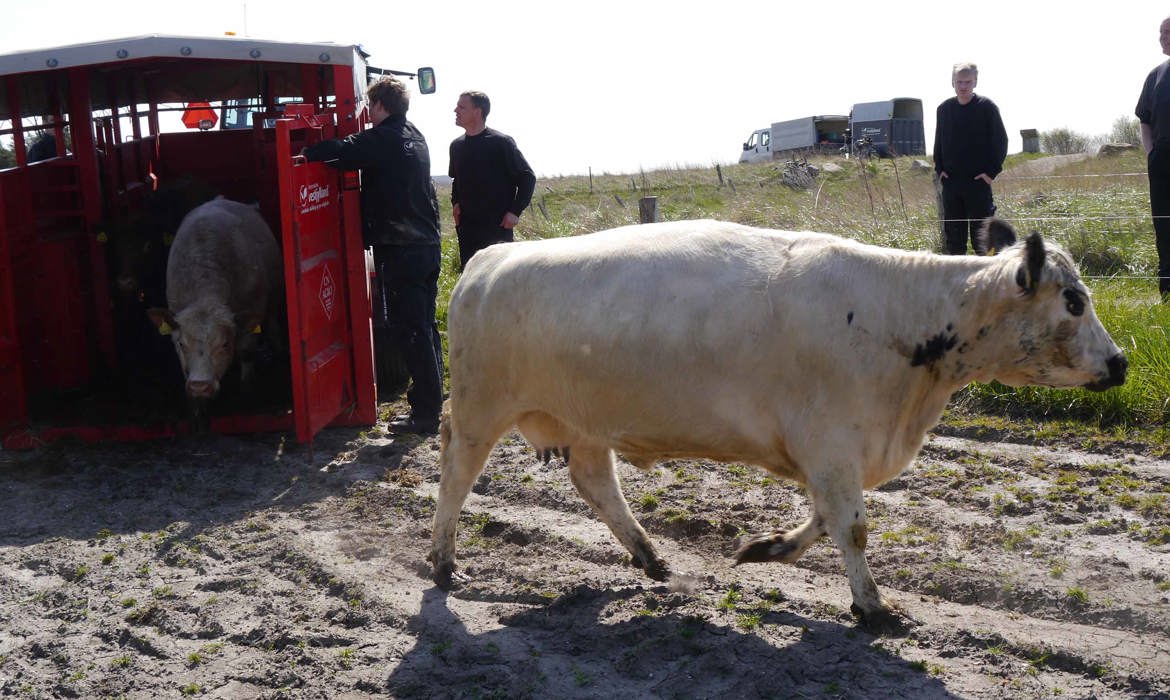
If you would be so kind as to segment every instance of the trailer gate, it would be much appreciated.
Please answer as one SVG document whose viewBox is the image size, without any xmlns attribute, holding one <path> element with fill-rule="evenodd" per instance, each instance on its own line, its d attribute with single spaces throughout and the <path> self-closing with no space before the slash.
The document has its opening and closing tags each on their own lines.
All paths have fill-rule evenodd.
<svg viewBox="0 0 1170 700">
<path fill-rule="evenodd" d="M 212 409 L 211 431 L 228 433 L 289 429 L 303 443 L 327 425 L 369 425 L 377 419 L 368 276 L 362 243 L 358 177 L 298 156 L 304 145 L 357 132 L 365 121 L 358 108 L 367 70 L 359 47 L 328 44 L 288 44 L 248 40 L 149 36 L 0 56 L 0 135 L 11 135 L 18 167 L 0 170 L 0 448 L 28 448 L 67 436 L 87 440 L 140 440 L 189 432 L 176 358 L 168 340 L 143 330 L 144 314 L 132 305 L 122 315 L 111 275 L 116 238 L 159 192 L 185 178 L 201 182 L 230 199 L 255 203 L 279 240 L 284 262 L 288 363 L 278 398 Z M 160 103 L 238 100 L 259 99 L 252 128 L 177 132 L 160 132 Z M 29 163 L 27 131 L 38 127 L 56 135 L 56 157 Z M 175 384 L 160 394 L 146 383 L 146 394 L 135 394 L 143 377 Z"/>
</svg>

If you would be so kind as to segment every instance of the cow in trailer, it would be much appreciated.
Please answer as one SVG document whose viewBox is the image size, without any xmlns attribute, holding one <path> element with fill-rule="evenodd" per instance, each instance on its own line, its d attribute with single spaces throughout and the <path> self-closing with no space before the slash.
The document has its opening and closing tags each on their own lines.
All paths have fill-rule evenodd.
<svg viewBox="0 0 1170 700">
<path fill-rule="evenodd" d="M 865 558 L 867 531 L 863 492 L 895 477 L 911 464 L 954 391 L 973 381 L 1103 390 L 1123 383 L 1128 362 L 1095 315 L 1088 291 L 1068 254 L 1034 232 L 1020 245 L 1006 222 L 988 228 L 1008 239 L 991 243 L 1000 255 L 951 257 L 881 248 L 821 233 L 773 231 L 714 221 L 683 221 L 620 228 L 591 235 L 493 246 L 475 255 L 453 292 L 449 308 L 450 398 L 441 427 L 441 478 L 430 557 L 435 583 L 448 588 L 456 575 L 455 538 L 459 513 L 496 440 L 515 425 L 539 453 L 563 455 L 572 483 L 650 578 L 664 581 L 671 573 L 628 508 L 614 469 L 614 450 L 642 469 L 662 459 L 697 458 L 750 463 L 804 485 L 813 514 L 795 529 L 745 537 L 735 562 L 794 561 L 817 539 L 827 534 L 843 554 L 856 615 L 873 631 L 903 629 L 906 619 L 879 592 Z"/>
<path fill-rule="evenodd" d="M 267 326 L 270 336 L 278 337 L 283 297 L 282 259 L 275 237 L 256 207 L 219 197 L 194 208 L 181 221 L 168 254 L 166 272 L 166 308 L 150 308 L 147 313 L 161 332 L 171 337 L 183 371 L 187 396 L 191 399 L 197 421 L 204 422 L 207 402 L 219 393 L 223 377 L 234 361 L 239 360 L 241 384 L 246 385 L 251 377 L 259 332 Z"/>
</svg>

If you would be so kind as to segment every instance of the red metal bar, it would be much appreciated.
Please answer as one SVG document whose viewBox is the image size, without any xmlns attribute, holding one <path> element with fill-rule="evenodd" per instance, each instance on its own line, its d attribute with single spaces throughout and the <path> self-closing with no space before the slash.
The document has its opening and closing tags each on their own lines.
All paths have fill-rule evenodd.
<svg viewBox="0 0 1170 700">
<path fill-rule="evenodd" d="M 291 178 L 284 175 L 284 166 L 292 161 L 292 155 L 290 145 L 292 120 L 279 119 L 276 123 L 276 156 L 278 167 L 281 236 L 283 251 L 285 279 L 285 287 L 290 299 L 299 299 L 298 291 L 301 286 L 300 254 L 291 204 L 294 200 Z M 290 351 L 291 379 L 293 387 L 294 408 L 293 412 L 297 441 L 311 440 L 312 436 L 308 426 L 309 407 L 305 404 L 308 393 L 308 379 L 305 366 L 306 352 L 300 303 L 290 303 L 287 312 Z"/>
<path fill-rule="evenodd" d="M 97 225 L 103 213 L 102 193 L 94 133 L 91 124 L 91 109 L 89 69 L 84 67 L 69 68 L 69 121 L 72 126 L 73 154 L 77 162 L 82 214 L 91 272 L 90 291 L 91 311 L 96 342 L 99 353 L 107 366 L 112 368 L 117 366 L 116 347 L 112 318 L 110 313 L 111 301 L 107 280 L 108 274 L 103 244 L 98 240 Z"/>
<path fill-rule="evenodd" d="M 356 424 L 374 424 L 377 419 L 377 400 L 373 354 L 373 340 L 369 283 L 362 232 L 360 204 L 360 192 L 356 189 L 342 189 L 341 196 L 342 249 L 350 317 L 349 326 L 352 332 L 352 350 L 356 408 L 350 416 Z M 361 124 L 355 113 L 359 100 L 355 94 L 351 67 L 334 66 L 333 81 L 338 106 L 337 135 L 343 137 L 361 130 Z"/>
<path fill-rule="evenodd" d="M 17 299 L 12 258 L 9 243 L 18 225 L 15 213 L 9 211 L 6 202 L 9 196 L 17 197 L 21 194 L 18 190 L 11 193 L 5 191 L 7 186 L 19 190 L 19 183 L 23 181 L 23 172 L 17 171 L 0 176 L 0 393 L 6 395 L 0 401 L 0 431 L 9 427 L 26 424 L 28 420 L 26 389 L 22 356 L 17 327 L 16 309 Z"/>
<path fill-rule="evenodd" d="M 7 450 L 25 450 L 34 449 L 59 440 L 70 438 L 88 442 L 139 442 L 170 438 L 192 434 L 192 428 L 188 420 L 153 425 L 75 426 L 57 426 L 41 429 L 17 429 L 3 436 L 0 446 Z M 212 418 L 210 422 L 210 431 L 217 434 L 247 434 L 263 432 L 279 432 L 292 430 L 292 414 L 275 415 L 232 416 Z"/>
<path fill-rule="evenodd" d="M 12 124 L 13 149 L 15 154 L 17 167 L 27 166 L 27 155 L 26 146 L 23 134 L 23 125 L 21 113 L 20 86 L 15 75 L 6 76 L 5 81 Z"/>
</svg>

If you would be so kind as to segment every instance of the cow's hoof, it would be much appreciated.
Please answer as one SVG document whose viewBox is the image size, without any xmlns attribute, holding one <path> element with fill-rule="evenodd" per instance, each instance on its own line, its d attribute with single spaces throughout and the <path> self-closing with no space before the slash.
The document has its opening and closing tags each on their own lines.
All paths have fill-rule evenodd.
<svg viewBox="0 0 1170 700">
<path fill-rule="evenodd" d="M 860 624 L 866 631 L 879 636 L 904 637 L 908 635 L 910 631 L 920 623 L 907 615 L 896 607 L 888 605 L 874 610 L 865 611 L 854 603 L 851 607 L 851 611 L 858 619 Z"/>
<path fill-rule="evenodd" d="M 442 590 L 449 591 L 457 588 L 469 580 L 466 576 L 457 572 L 454 562 L 444 562 L 443 564 L 435 565 L 432 572 L 432 581 Z"/>
<path fill-rule="evenodd" d="M 643 563 L 639 557 L 633 556 L 631 560 L 632 566 L 643 570 L 646 575 L 653 580 L 658 581 L 667 581 L 670 576 L 670 570 L 665 561 L 656 557 L 647 563 Z"/>
<path fill-rule="evenodd" d="M 785 561 L 794 552 L 794 545 L 786 539 L 784 533 L 778 532 L 771 532 L 763 534 L 749 536 L 744 539 L 733 555 L 734 561 L 733 567 L 745 563 L 759 563 L 775 561 Z"/>
</svg>

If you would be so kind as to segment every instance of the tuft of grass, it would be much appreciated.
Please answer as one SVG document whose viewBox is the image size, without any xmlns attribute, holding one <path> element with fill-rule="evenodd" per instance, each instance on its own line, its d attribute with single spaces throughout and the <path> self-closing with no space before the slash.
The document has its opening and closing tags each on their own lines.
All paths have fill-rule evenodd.
<svg viewBox="0 0 1170 700">
<path fill-rule="evenodd" d="M 754 630 L 760 626 L 761 616 L 759 613 L 744 613 L 737 616 L 737 626 L 746 631 L 750 631 Z"/>
<path fill-rule="evenodd" d="M 730 611 L 734 611 L 738 602 L 743 598 L 737 586 L 733 584 L 719 601 L 716 607 L 721 610 Z"/>
<path fill-rule="evenodd" d="M 575 663 L 571 665 L 571 669 L 574 679 L 574 683 L 579 687 L 585 687 L 592 684 L 592 679 L 584 670 L 579 668 Z"/>
</svg>

